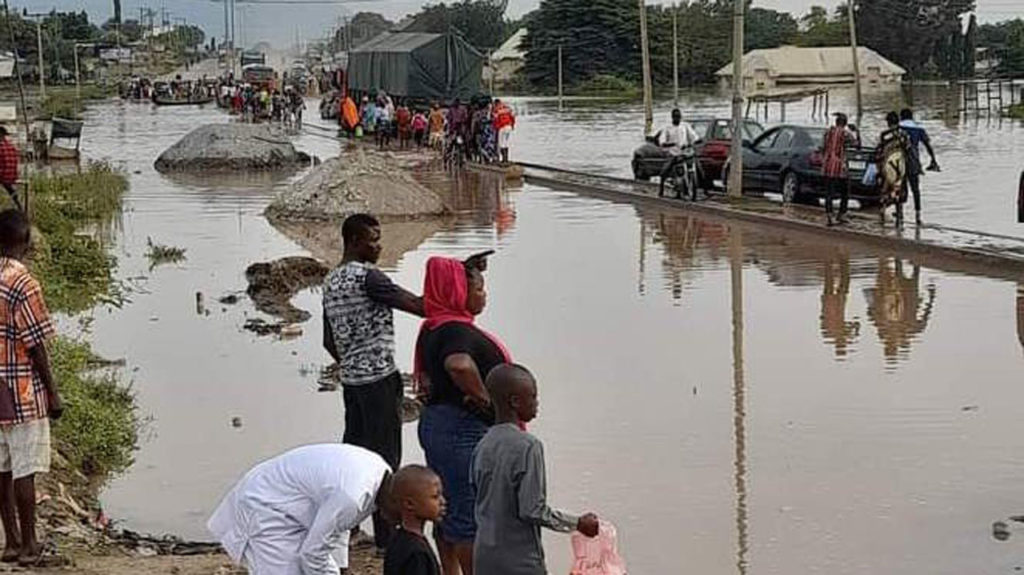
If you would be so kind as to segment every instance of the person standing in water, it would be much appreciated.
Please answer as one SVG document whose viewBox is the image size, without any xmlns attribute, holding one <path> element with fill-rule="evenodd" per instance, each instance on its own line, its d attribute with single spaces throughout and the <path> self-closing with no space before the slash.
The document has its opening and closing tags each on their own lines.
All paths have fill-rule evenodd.
<svg viewBox="0 0 1024 575">
<path fill-rule="evenodd" d="M 341 264 L 328 275 L 323 286 L 324 347 L 339 364 L 345 411 L 344 443 L 360 446 L 379 454 L 393 469 L 397 469 L 401 460 L 402 447 L 400 405 L 404 394 L 402 379 L 394 360 L 395 344 L 393 308 L 418 316 L 424 316 L 422 299 L 396 285 L 376 267 L 381 251 L 381 231 L 379 222 L 368 214 L 356 214 L 346 219 L 342 228 L 344 254 Z M 392 526 L 378 512 L 374 517 L 375 545 L 382 551 L 387 545 Z"/>
<path fill-rule="evenodd" d="M 900 111 L 900 128 L 904 130 L 908 136 L 910 141 L 908 160 L 907 184 L 913 196 L 915 211 L 915 221 L 918 226 L 922 225 L 921 214 L 922 210 L 920 190 L 920 178 L 925 172 L 921 159 L 920 146 L 923 144 L 929 154 L 931 161 L 928 167 L 928 171 L 940 171 L 934 150 L 931 145 L 930 138 L 925 128 L 914 120 L 913 110 L 906 108 Z"/>
<path fill-rule="evenodd" d="M 524 431 L 525 425 L 538 416 L 537 381 L 525 367 L 509 364 L 497 367 L 487 376 L 486 386 L 496 413 L 496 422 L 477 446 L 473 456 L 471 476 L 477 491 L 475 514 L 478 527 L 474 548 L 474 569 L 482 575 L 547 575 L 540 528 L 566 533 L 576 530 L 591 538 L 599 534 L 599 518 L 591 512 L 579 517 L 550 508 L 547 503 L 546 478 L 543 446 L 539 439 Z"/>
<path fill-rule="evenodd" d="M 842 113 L 835 113 L 835 125 L 829 129 L 824 138 L 823 164 L 822 169 L 826 184 L 826 196 L 825 205 L 828 225 L 832 226 L 838 223 L 848 223 L 847 215 L 849 200 L 849 181 L 846 148 L 857 144 L 858 140 L 854 128 L 848 127 L 848 120 L 846 115 Z M 838 216 L 834 217 L 833 199 L 838 194 L 841 198 Z"/>
</svg>

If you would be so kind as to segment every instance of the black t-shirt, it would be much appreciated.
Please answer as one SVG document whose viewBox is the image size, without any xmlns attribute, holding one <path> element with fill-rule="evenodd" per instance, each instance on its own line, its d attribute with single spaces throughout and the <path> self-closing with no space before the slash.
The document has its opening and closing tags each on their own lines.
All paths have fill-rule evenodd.
<svg viewBox="0 0 1024 575">
<path fill-rule="evenodd" d="M 397 529 L 393 535 L 388 545 L 384 563 L 384 575 L 440 575 L 440 569 L 436 558 L 426 539 L 418 535 L 402 529 Z"/>
<path fill-rule="evenodd" d="M 456 322 L 450 322 L 430 331 L 425 332 L 422 339 L 423 369 L 431 381 L 429 404 L 445 403 L 464 406 L 465 393 L 456 386 L 444 366 L 446 360 L 449 356 L 462 353 L 469 354 L 476 364 L 482 379 L 485 379 L 492 369 L 506 362 L 501 349 L 477 328 L 473 325 Z"/>
</svg>

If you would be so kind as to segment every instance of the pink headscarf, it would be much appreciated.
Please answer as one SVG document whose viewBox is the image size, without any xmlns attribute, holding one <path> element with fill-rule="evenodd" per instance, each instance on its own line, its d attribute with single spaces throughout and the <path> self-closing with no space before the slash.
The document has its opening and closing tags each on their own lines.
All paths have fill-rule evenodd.
<svg viewBox="0 0 1024 575">
<path fill-rule="evenodd" d="M 421 350 L 421 343 L 425 332 L 434 330 L 448 323 L 457 322 L 474 326 L 475 318 L 467 309 L 468 285 L 465 266 L 462 261 L 453 258 L 433 257 L 427 261 L 423 292 L 424 308 L 426 317 L 421 324 L 414 360 L 414 377 L 418 384 L 422 382 L 423 368 L 423 360 Z M 511 354 L 501 340 L 492 334 L 480 329 L 479 331 L 493 343 L 501 352 L 506 363 L 512 363 Z"/>
</svg>

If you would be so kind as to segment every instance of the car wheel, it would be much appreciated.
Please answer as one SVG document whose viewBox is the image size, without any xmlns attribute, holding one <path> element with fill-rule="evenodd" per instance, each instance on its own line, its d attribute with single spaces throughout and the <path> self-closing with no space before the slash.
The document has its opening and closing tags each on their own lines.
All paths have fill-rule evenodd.
<svg viewBox="0 0 1024 575">
<path fill-rule="evenodd" d="M 783 202 L 786 204 L 798 203 L 801 198 L 801 186 L 799 176 L 794 172 L 789 172 L 784 175 L 782 190 Z"/>
</svg>

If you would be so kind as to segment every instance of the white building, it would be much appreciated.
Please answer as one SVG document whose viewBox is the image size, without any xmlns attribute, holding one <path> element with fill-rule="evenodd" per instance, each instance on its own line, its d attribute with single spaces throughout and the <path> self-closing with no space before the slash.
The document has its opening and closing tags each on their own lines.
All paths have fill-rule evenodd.
<svg viewBox="0 0 1024 575">
<path fill-rule="evenodd" d="M 783 87 L 831 84 L 852 84 L 854 80 L 852 49 L 848 46 L 826 47 L 808 47 L 784 46 L 779 48 L 754 50 L 744 55 L 743 62 L 745 91 L 751 93 Z M 859 46 L 858 53 L 861 81 L 866 86 L 899 86 L 907 71 L 869 48 Z M 732 86 L 732 63 L 716 72 L 722 86 Z"/>
<path fill-rule="evenodd" d="M 527 34 L 525 27 L 518 30 L 504 43 L 490 55 L 483 73 L 485 83 L 490 83 L 493 74 L 493 79 L 496 84 L 503 84 L 512 80 L 525 63 L 525 53 L 520 47 Z"/>
</svg>

